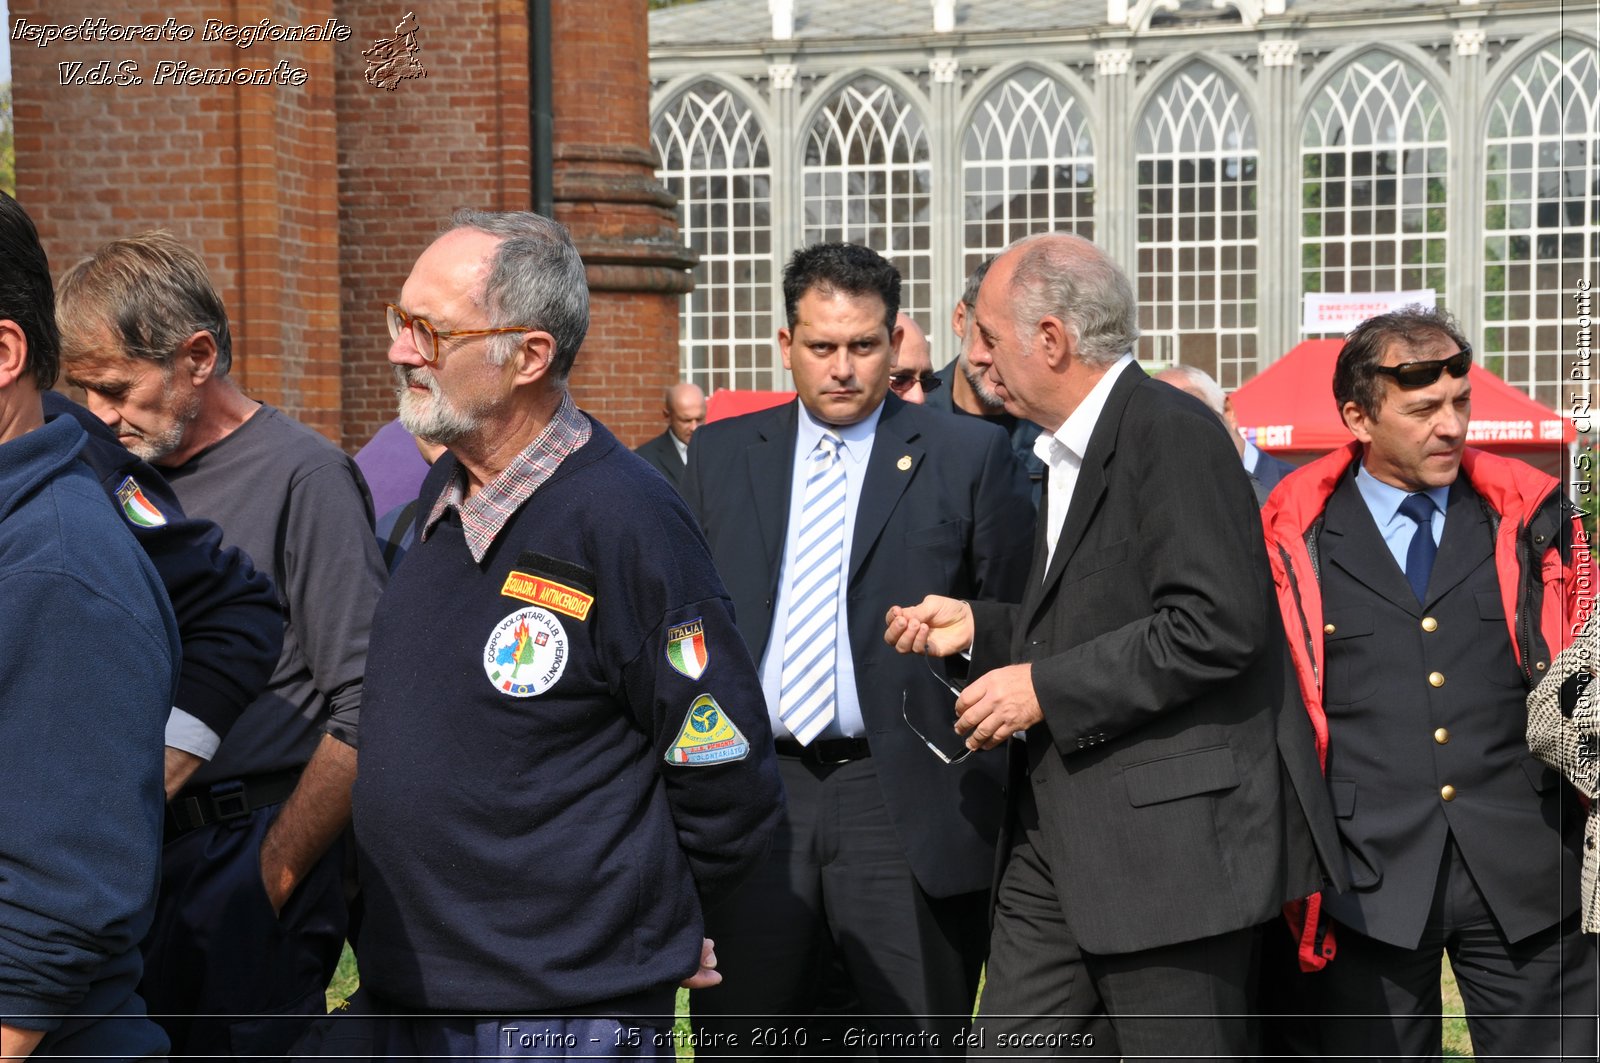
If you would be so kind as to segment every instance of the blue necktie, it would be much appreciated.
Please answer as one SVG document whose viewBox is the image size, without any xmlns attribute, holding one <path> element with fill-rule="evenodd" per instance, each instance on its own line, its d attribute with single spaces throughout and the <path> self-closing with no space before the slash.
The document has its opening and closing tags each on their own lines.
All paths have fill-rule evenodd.
<svg viewBox="0 0 1600 1063">
<path fill-rule="evenodd" d="M 1399 512 L 1414 521 L 1417 525 L 1406 554 L 1405 575 L 1419 602 L 1424 602 L 1431 572 L 1438 549 L 1432 533 L 1432 518 L 1436 506 L 1426 494 L 1410 494 L 1400 505 Z"/>
<path fill-rule="evenodd" d="M 795 556 L 788 564 L 795 574 L 788 607 L 779 701 L 779 719 L 800 744 L 807 745 L 836 717 L 835 676 L 838 594 L 843 561 L 846 497 L 846 475 L 840 456 L 841 439 L 830 433 L 823 436 L 805 465 L 808 477 L 803 496 Z"/>
</svg>

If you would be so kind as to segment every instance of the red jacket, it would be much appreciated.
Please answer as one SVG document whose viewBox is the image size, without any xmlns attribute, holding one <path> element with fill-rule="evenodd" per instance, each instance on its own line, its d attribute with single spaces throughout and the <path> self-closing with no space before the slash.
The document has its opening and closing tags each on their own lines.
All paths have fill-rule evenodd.
<svg viewBox="0 0 1600 1063">
<path fill-rule="evenodd" d="M 1560 492 L 1560 482 L 1522 462 L 1467 447 L 1460 470 L 1493 512 L 1495 566 L 1513 648 L 1526 685 L 1531 689 L 1556 653 L 1571 643 L 1592 609 L 1595 597 L 1593 559 L 1580 523 Z M 1321 694 L 1324 669 L 1323 608 L 1314 551 L 1326 505 L 1337 484 L 1361 453 L 1361 444 L 1354 442 L 1291 473 L 1273 492 L 1262 512 L 1267 547 L 1290 653 L 1315 736 L 1319 761 L 1326 771 L 1329 733 Z M 1285 913 L 1299 934 L 1301 968 L 1308 971 L 1321 969 L 1335 955 L 1334 933 L 1320 922 L 1321 894 L 1286 905 Z"/>
</svg>

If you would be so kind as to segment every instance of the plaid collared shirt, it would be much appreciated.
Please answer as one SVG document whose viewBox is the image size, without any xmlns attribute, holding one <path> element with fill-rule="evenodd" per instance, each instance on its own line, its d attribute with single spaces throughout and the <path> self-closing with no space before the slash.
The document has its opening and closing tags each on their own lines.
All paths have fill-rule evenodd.
<svg viewBox="0 0 1600 1063">
<path fill-rule="evenodd" d="M 419 537 L 424 543 L 450 507 L 459 511 L 466 542 L 475 561 L 480 563 L 496 537 L 515 513 L 556 470 L 563 461 L 590 440 L 593 429 L 586 417 L 578 411 L 570 395 L 566 393 L 549 424 L 496 478 L 487 484 L 471 500 L 465 500 L 465 472 L 459 468 L 431 510 Z"/>
</svg>

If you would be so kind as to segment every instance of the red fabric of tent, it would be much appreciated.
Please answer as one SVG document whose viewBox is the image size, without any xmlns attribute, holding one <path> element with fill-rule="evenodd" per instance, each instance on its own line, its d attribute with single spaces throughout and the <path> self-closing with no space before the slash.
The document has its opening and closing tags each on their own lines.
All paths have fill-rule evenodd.
<svg viewBox="0 0 1600 1063">
<path fill-rule="evenodd" d="M 1247 440 L 1266 452 L 1305 454 L 1330 451 L 1351 441 L 1353 437 L 1338 415 L 1332 393 L 1333 370 L 1343 341 L 1339 339 L 1306 340 L 1230 395 L 1236 419 Z M 1472 415 L 1467 437 L 1469 446 L 1504 452 L 1547 449 L 1575 441 L 1576 434 L 1570 422 L 1474 362 L 1469 374 L 1472 385 Z"/>
<path fill-rule="evenodd" d="M 706 421 L 715 421 L 761 410 L 784 404 L 794 398 L 796 393 L 792 391 L 770 391 L 719 389 L 708 399 Z"/>
</svg>

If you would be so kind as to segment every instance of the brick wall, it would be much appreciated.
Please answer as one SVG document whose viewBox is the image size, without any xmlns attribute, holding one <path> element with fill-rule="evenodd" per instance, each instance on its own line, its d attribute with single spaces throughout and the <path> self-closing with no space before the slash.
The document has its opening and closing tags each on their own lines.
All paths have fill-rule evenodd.
<svg viewBox="0 0 1600 1063">
<path fill-rule="evenodd" d="M 190 41 L 12 43 L 18 197 L 36 221 L 57 273 L 106 241 L 156 227 L 168 229 L 201 252 L 228 307 L 235 345 L 235 375 L 243 387 L 340 439 L 336 232 L 329 222 L 337 213 L 331 96 L 335 43 L 256 44 L 249 48 L 202 39 L 206 18 L 245 23 L 268 17 L 290 23 L 316 23 L 332 14 L 328 0 L 223 5 L 188 2 L 108 4 L 79 0 L 12 0 L 11 17 L 39 24 L 75 24 L 86 18 L 106 17 L 120 23 L 161 24 L 167 19 L 196 31 Z M 281 59 L 306 71 L 304 85 L 192 86 L 174 83 L 159 63 L 189 63 L 196 67 L 271 67 Z M 143 82 L 105 85 L 74 83 L 100 64 Z M 85 66 L 64 76 L 58 64 L 77 62 Z"/>
<path fill-rule="evenodd" d="M 263 0 L 106 4 L 97 0 L 12 0 L 12 23 L 75 25 L 85 18 L 194 27 L 193 40 L 12 43 L 19 199 L 35 218 L 57 273 L 107 240 L 152 227 L 166 227 L 202 253 L 229 308 L 235 336 L 235 376 L 250 394 L 288 410 L 353 451 L 394 414 L 381 304 L 394 298 L 415 258 L 454 208 L 527 209 L 531 204 L 527 11 L 524 0 L 441 0 L 417 6 L 419 57 L 428 74 L 387 91 L 367 83 L 362 49 L 392 33 L 404 8 L 345 0 Z M 554 0 L 556 216 L 572 227 L 594 286 L 594 325 L 572 381 L 579 400 L 633 444 L 660 431 L 659 391 L 676 377 L 677 293 L 689 282 L 670 204 L 654 181 L 649 147 L 645 0 Z M 271 67 L 281 60 L 306 72 L 303 85 L 156 85 L 157 64 L 163 60 L 205 67 Z M 333 17 L 353 32 L 347 42 L 259 42 L 248 48 L 200 38 L 212 17 L 228 23 L 310 25 Z M 83 62 L 82 75 L 107 59 L 112 76 L 123 62 L 136 63 L 142 85 L 62 84 L 58 63 Z"/>
<path fill-rule="evenodd" d="M 531 207 L 527 20 L 523 3 L 482 0 L 444 0 L 417 6 L 419 58 L 428 76 L 401 82 L 392 93 L 366 83 L 364 62 L 342 64 L 337 73 L 340 265 L 345 365 L 342 394 L 346 432 L 362 443 L 396 414 L 392 374 L 385 357 L 389 344 L 381 304 L 395 301 L 413 263 L 456 207 L 505 210 Z M 364 43 L 391 36 L 403 7 L 337 0 L 338 14 Z"/>
</svg>

